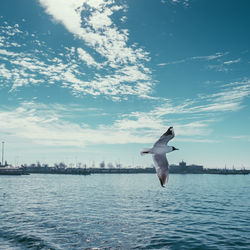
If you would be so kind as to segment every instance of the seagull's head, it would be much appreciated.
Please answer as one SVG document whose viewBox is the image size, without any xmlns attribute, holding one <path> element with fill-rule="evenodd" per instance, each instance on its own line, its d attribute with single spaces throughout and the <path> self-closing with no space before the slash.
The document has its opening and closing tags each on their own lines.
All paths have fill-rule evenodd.
<svg viewBox="0 0 250 250">
<path fill-rule="evenodd" d="M 176 150 L 180 150 L 177 148 L 176 149 L 173 145 L 172 150 L 172 151 Z"/>
</svg>

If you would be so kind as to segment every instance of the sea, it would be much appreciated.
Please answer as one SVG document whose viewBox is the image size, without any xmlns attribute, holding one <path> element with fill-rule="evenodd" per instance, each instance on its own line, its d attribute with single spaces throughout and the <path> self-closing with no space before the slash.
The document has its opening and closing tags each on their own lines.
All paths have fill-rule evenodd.
<svg viewBox="0 0 250 250">
<path fill-rule="evenodd" d="M 250 175 L 232 175 L 184 174 L 171 174 L 167 186 L 162 189 L 156 174 L 94 174 L 87 176 L 69 175 L 32 174 L 20 176 L 0 176 L 0 249 L 157 249 L 250 249 Z"/>
</svg>

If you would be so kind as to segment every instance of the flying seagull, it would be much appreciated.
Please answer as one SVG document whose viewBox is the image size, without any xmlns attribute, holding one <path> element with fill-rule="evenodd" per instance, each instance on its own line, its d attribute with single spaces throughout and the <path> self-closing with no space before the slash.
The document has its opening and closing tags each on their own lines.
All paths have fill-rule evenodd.
<svg viewBox="0 0 250 250">
<path fill-rule="evenodd" d="M 168 153 L 178 149 L 172 146 L 167 145 L 170 140 L 174 138 L 175 135 L 173 127 L 169 127 L 167 131 L 161 136 L 159 140 L 156 141 L 152 148 L 141 151 L 141 155 L 148 154 L 152 154 L 153 160 L 155 164 L 156 171 L 162 187 L 166 187 L 164 186 L 168 179 L 169 169 L 169 165 L 168 161 L 166 157 L 166 153 Z"/>
</svg>

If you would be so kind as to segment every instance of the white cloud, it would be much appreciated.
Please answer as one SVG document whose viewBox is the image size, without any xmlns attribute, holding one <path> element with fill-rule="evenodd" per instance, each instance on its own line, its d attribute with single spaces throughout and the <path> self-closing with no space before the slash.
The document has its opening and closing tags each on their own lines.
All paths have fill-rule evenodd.
<svg viewBox="0 0 250 250">
<path fill-rule="evenodd" d="M 122 23 L 125 23 L 127 21 L 127 17 L 126 16 L 122 16 L 120 19 Z"/>
<path fill-rule="evenodd" d="M 175 4 L 181 4 L 186 7 L 190 6 L 189 5 L 190 0 L 161 0 L 161 3 L 166 4 L 167 2 Z"/>
<path fill-rule="evenodd" d="M 175 128 L 178 135 L 178 140 L 183 141 L 187 140 L 199 142 L 213 142 L 217 140 L 205 138 L 213 131 L 210 129 L 212 123 L 220 121 L 222 113 L 229 112 L 234 112 L 243 108 L 243 100 L 250 95 L 250 80 L 246 80 L 241 82 L 236 82 L 225 85 L 217 93 L 203 96 L 197 96 L 197 98 L 190 100 L 182 100 L 181 103 L 177 103 L 170 100 L 166 100 L 160 105 L 155 106 L 151 111 L 145 112 L 132 112 L 131 114 L 123 115 L 122 119 L 116 121 L 114 125 L 120 129 L 134 130 L 136 132 L 143 131 L 144 135 L 151 136 L 159 131 L 164 131 L 168 126 L 173 125 Z"/>
<path fill-rule="evenodd" d="M 233 60 L 225 61 L 224 64 L 228 65 L 237 63 L 241 61 L 241 59 L 239 58 L 235 60 Z"/>
<path fill-rule="evenodd" d="M 163 132 L 170 126 L 174 126 L 178 136 L 177 141 L 186 141 L 203 143 L 218 142 L 216 138 L 208 138 L 212 132 L 211 125 L 221 119 L 221 112 L 232 112 L 243 108 L 243 100 L 250 95 L 250 81 L 247 80 L 243 82 L 231 83 L 222 87 L 221 91 L 214 94 L 199 96 L 195 99 L 191 100 L 182 100 L 182 103 L 177 103 L 166 99 L 162 104 L 158 105 L 146 112 L 133 112 L 128 114 L 124 114 L 115 120 L 112 124 L 106 125 L 100 124 L 93 129 L 89 124 L 72 122 L 73 119 L 68 120 L 68 115 L 72 116 L 77 109 L 82 108 L 78 106 L 65 106 L 57 104 L 46 105 L 40 103 L 28 102 L 22 103 L 20 107 L 11 110 L 6 108 L 0 111 L 0 130 L 12 137 L 26 140 L 39 145 L 84 147 L 83 146 L 94 144 L 108 144 L 151 143 L 156 140 L 159 135 L 159 131 Z M 71 74 L 62 76 L 70 78 Z M 91 89 L 88 91 L 95 91 Z"/>
<path fill-rule="evenodd" d="M 12 37 L 16 36 L 15 35 L 23 33 L 19 28 L 19 24 L 16 24 L 12 26 L 7 23 L 9 22 L 4 21 L 3 24 L 5 24 L 0 26 L 1 32 L 2 34 Z"/>
<path fill-rule="evenodd" d="M 2 55 L 14 57 L 18 56 L 20 54 L 12 52 L 4 49 L 0 49 L 0 54 Z"/>
<path fill-rule="evenodd" d="M 223 62 L 222 58 L 219 57 L 225 57 L 223 56 L 230 54 L 228 53 L 222 53 L 217 55 L 219 56 L 212 59 L 214 59 L 219 58 L 215 64 L 208 65 L 208 67 L 206 68 L 210 69 L 215 70 L 219 72 L 227 72 L 232 71 L 232 67 L 229 67 L 230 65 L 239 63 L 240 61 L 241 63 L 241 59 L 240 58 L 233 60 L 228 60 Z"/>
<path fill-rule="evenodd" d="M 80 79 L 75 81 L 70 86 L 75 93 L 81 92 L 96 95 L 102 94 L 110 96 L 114 99 L 120 99 L 122 95 L 138 95 L 142 97 L 147 97 L 152 91 L 153 82 L 151 78 L 151 71 L 144 64 L 150 60 L 148 53 L 134 45 L 128 46 L 129 35 L 129 31 L 125 29 L 120 29 L 114 22 L 112 17 L 115 12 L 123 12 L 127 10 L 127 5 L 118 5 L 113 1 L 108 1 L 100 0 L 96 1 L 90 0 L 86 1 L 80 0 L 69 1 L 51 0 L 40 0 L 41 5 L 45 8 L 46 12 L 53 17 L 53 19 L 63 24 L 66 29 L 74 35 L 83 40 L 90 50 L 101 56 L 102 62 L 98 64 L 93 56 L 81 48 L 77 49 L 79 57 L 89 66 L 94 66 L 98 69 L 102 69 L 102 74 L 90 80 Z M 144 93 L 141 92 L 144 87 Z"/>
<path fill-rule="evenodd" d="M 231 70 L 227 68 L 222 64 L 218 64 L 216 65 L 210 65 L 209 64 L 208 69 L 214 70 L 220 72 L 227 72 Z"/>
<path fill-rule="evenodd" d="M 52 16 L 55 20 L 60 22 L 73 34 L 84 40 L 89 46 L 93 48 L 101 55 L 107 59 L 109 63 L 120 64 L 129 63 L 127 62 L 135 63 L 139 59 L 147 59 L 147 53 L 146 53 L 140 49 L 135 49 L 127 46 L 128 36 L 128 30 L 119 30 L 117 26 L 112 22 L 111 16 L 116 12 L 126 8 L 126 6 L 118 5 L 114 4 L 114 1 L 106 1 L 102 0 L 96 1 L 90 0 L 86 1 L 80 0 L 69 1 L 65 0 L 40 0 L 41 5 L 45 8 L 46 12 Z M 84 13 L 83 19 L 81 19 L 81 14 Z"/>
<path fill-rule="evenodd" d="M 85 61 L 88 66 L 94 66 L 98 68 L 101 68 L 101 64 L 97 63 L 92 56 L 85 51 L 81 48 L 77 48 L 77 51 L 80 59 L 84 61 Z"/>
<path fill-rule="evenodd" d="M 126 66 L 120 69 L 118 69 L 112 74 L 101 75 L 97 74 L 93 76 L 93 80 L 85 80 L 85 74 L 81 69 L 81 64 L 75 62 L 76 55 L 75 49 L 70 48 L 63 59 L 48 54 L 44 56 L 40 53 L 40 58 L 31 54 L 15 53 L 5 50 L 0 50 L 0 54 L 6 56 L 5 60 L 11 65 L 3 67 L 2 65 L 0 74 L 4 79 L 11 80 L 12 88 L 11 86 L 12 91 L 23 86 L 40 83 L 43 84 L 51 84 L 58 83 L 62 86 L 72 89 L 73 93 L 78 94 L 80 93 L 94 95 L 104 95 L 108 97 L 111 96 L 115 100 L 120 100 L 122 96 L 132 95 L 147 96 L 147 94 L 151 92 L 151 79 L 148 74 L 150 71 L 144 68 L 140 69 L 136 66 Z M 89 55 L 79 48 L 76 50 L 82 58 L 90 65 L 100 68 L 100 64 L 96 63 Z"/>
<path fill-rule="evenodd" d="M 162 66 L 173 65 L 183 63 L 184 63 L 189 59 L 183 59 L 179 60 L 170 62 L 160 63 L 156 65 L 158 66 Z"/>
<path fill-rule="evenodd" d="M 81 23 L 81 17 L 80 15 L 83 3 L 83 1 L 81 0 L 74 0 L 70 1 L 64 0 L 40 0 L 41 5 L 45 8 L 47 13 L 53 16 L 53 17 L 55 21 L 63 23 L 63 24 L 68 30 L 74 34 L 80 36 L 84 34 L 82 34 Z"/>
<path fill-rule="evenodd" d="M 5 66 L 5 64 L 1 64 L 3 65 L 0 65 L 0 76 L 1 76 L 9 80 L 10 79 L 11 79 L 12 74 L 11 73 Z"/>
<path fill-rule="evenodd" d="M 173 101 L 168 100 L 162 105 L 157 107 L 154 111 L 158 116 L 169 114 L 201 114 L 205 115 L 209 113 L 213 114 L 214 111 L 218 113 L 225 112 L 236 111 L 244 107 L 243 104 L 243 100 L 250 95 L 250 80 L 244 80 L 246 81 L 230 83 L 223 86 L 216 93 L 208 95 L 198 95 L 197 98 L 190 100 L 189 99 L 183 100 L 181 104 L 177 104 L 172 102 Z"/>
<path fill-rule="evenodd" d="M 211 61 L 225 56 L 229 53 L 228 52 L 222 53 L 223 52 L 219 52 L 217 53 L 212 55 L 204 56 L 196 56 L 188 58 L 178 60 L 170 62 L 165 62 L 157 64 L 157 66 L 161 66 L 161 67 L 163 66 L 179 64 L 188 62 L 189 61 L 199 60 L 200 62 L 200 60 L 207 61 Z"/>
<path fill-rule="evenodd" d="M 246 135 L 231 136 L 230 138 L 237 140 L 245 141 L 250 142 L 250 135 L 248 134 Z"/>
<path fill-rule="evenodd" d="M 236 111 L 242 108 L 239 103 L 235 102 L 227 102 L 225 103 L 212 103 L 208 105 L 206 105 L 199 107 L 198 112 L 207 112 L 207 111 L 211 112 L 215 111 L 216 112 L 221 112 L 232 111 Z"/>
<path fill-rule="evenodd" d="M 223 53 L 219 52 L 213 55 L 205 56 L 196 56 L 191 58 L 191 59 L 195 60 L 199 59 L 197 60 L 205 60 L 209 61 L 220 58 L 228 54 L 228 52 Z"/>
<path fill-rule="evenodd" d="M 82 147 L 88 144 L 121 144 L 138 142 L 145 143 L 147 138 L 138 136 L 128 131 L 119 130 L 118 128 L 110 126 L 105 126 L 99 125 L 99 127 L 95 129 L 89 128 L 89 126 L 85 124 L 77 124 L 67 121 L 60 117 L 61 105 L 57 111 L 57 106 L 53 106 L 53 110 L 52 108 L 43 104 L 36 104 L 32 102 L 26 102 L 19 107 L 13 110 L 0 110 L 0 132 L 8 133 L 11 136 L 16 138 L 28 140 L 33 143 L 40 145 L 59 146 L 67 146 Z M 68 112 L 70 107 L 67 107 Z"/>
<path fill-rule="evenodd" d="M 8 30 L 12 31 L 17 29 L 21 32 L 16 34 L 20 40 L 16 43 L 17 39 L 12 39 L 8 33 L 0 31 L 0 40 L 3 45 L 0 51 L 0 59 L 6 62 L 5 67 L 1 69 L 1 74 L 0 83 L 10 86 L 12 91 L 25 86 L 36 84 L 56 84 L 64 88 L 70 88 L 75 95 L 87 94 L 92 95 L 102 95 L 115 101 L 123 99 L 127 99 L 127 95 L 135 95 L 148 99 L 154 85 L 151 76 L 151 70 L 144 64 L 150 60 L 148 53 L 134 45 L 128 46 L 129 32 L 125 29 L 119 29 L 117 25 L 113 22 L 112 16 L 114 12 L 125 11 L 126 5 L 117 5 L 110 1 L 69 1 L 59 1 L 53 0 L 49 1 L 41 0 L 41 4 L 54 19 L 61 22 L 71 33 L 77 36 L 85 42 L 85 48 L 87 45 L 87 51 L 80 47 L 77 48 L 73 47 L 69 48 L 65 47 L 60 48 L 61 52 L 55 52 L 34 34 L 23 31 L 21 26 L 14 25 L 12 28 L 7 22 L 3 26 L 3 31 Z M 95 68 L 95 71 L 85 73 L 86 66 Z M 31 49 L 25 43 L 32 43 Z"/>
<path fill-rule="evenodd" d="M 247 79 L 240 82 L 235 82 L 224 85 L 222 91 L 211 95 L 209 97 L 214 99 L 214 102 L 217 103 L 231 103 L 240 104 L 245 97 L 249 96 L 250 92 L 250 80 L 248 79 Z"/>
</svg>

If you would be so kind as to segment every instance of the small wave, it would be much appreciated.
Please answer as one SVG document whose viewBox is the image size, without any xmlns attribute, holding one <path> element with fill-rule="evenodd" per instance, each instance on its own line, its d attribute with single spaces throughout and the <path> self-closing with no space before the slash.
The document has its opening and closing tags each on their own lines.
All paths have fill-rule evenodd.
<svg viewBox="0 0 250 250">
<path fill-rule="evenodd" d="M 56 249 L 46 243 L 44 240 L 39 237 L 32 235 L 15 234 L 14 232 L 10 232 L 6 231 L 8 232 L 0 232 L 1 236 L 1 237 L 4 241 L 8 241 L 8 242 L 13 244 L 14 245 L 27 248 L 38 249 L 48 249 L 52 250 Z"/>
</svg>

